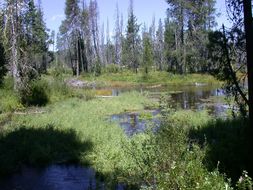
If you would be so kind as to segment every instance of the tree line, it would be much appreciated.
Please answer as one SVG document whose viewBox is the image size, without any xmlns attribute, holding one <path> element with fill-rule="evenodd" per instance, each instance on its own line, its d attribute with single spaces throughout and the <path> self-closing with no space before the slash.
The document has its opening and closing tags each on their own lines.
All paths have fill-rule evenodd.
<svg viewBox="0 0 253 190">
<path fill-rule="evenodd" d="M 98 74 L 101 72 L 101 68 L 109 64 L 113 64 L 120 67 L 125 67 L 137 72 L 141 69 L 147 74 L 150 69 L 157 70 L 165 70 L 180 74 L 198 72 L 207 72 L 212 66 L 208 58 L 208 51 L 207 47 L 208 39 L 208 34 L 216 24 L 215 19 L 215 0 L 193 1 L 175 1 L 171 0 L 167 1 L 169 6 L 165 21 L 159 19 L 158 26 L 156 26 L 156 21 L 154 17 L 151 25 L 147 27 L 145 23 L 139 24 L 136 16 L 134 12 L 134 5 L 133 0 L 129 0 L 128 17 L 124 28 L 123 17 L 119 10 L 118 5 L 116 6 L 113 37 L 110 35 L 109 20 L 107 23 L 106 36 L 104 30 L 104 23 L 99 25 L 99 10 L 97 0 L 92 0 L 88 3 L 84 0 L 81 2 L 78 0 L 66 0 L 65 11 L 66 18 L 61 25 L 59 34 L 57 36 L 57 48 L 61 62 L 66 63 L 71 67 L 74 75 L 78 75 L 82 72 L 94 72 Z"/>
</svg>

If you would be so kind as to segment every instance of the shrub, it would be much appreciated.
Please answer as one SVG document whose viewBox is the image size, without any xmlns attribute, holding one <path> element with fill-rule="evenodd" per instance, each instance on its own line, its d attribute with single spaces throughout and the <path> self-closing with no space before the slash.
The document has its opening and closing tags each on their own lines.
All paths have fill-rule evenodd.
<svg viewBox="0 0 253 190">
<path fill-rule="evenodd" d="M 189 144 L 186 131 L 180 127 L 170 125 L 165 122 L 156 134 L 150 133 L 138 135 L 133 138 L 125 148 L 127 162 L 130 164 L 126 168 L 126 174 L 125 179 L 128 184 L 135 184 L 141 187 L 141 189 L 230 189 L 230 182 L 226 181 L 225 177 L 216 170 L 210 172 L 204 167 L 203 160 L 205 153 L 205 149 L 201 149 L 197 144 Z"/>
<path fill-rule="evenodd" d="M 75 97 L 86 101 L 90 100 L 94 98 L 96 94 L 94 90 L 79 89 L 75 89 L 74 91 L 73 89 L 72 96 L 73 97 Z"/>
<path fill-rule="evenodd" d="M 253 188 L 253 182 L 251 177 L 249 176 L 248 175 L 247 171 L 243 171 L 242 175 L 238 181 L 236 185 L 236 186 L 238 189 L 239 190 L 252 190 Z"/>
<path fill-rule="evenodd" d="M 3 82 L 2 86 L 0 89 L 0 113 L 9 112 L 10 112 L 14 111 L 18 109 L 22 109 L 23 107 L 19 100 L 18 96 L 17 95 L 13 90 L 13 82 L 12 78 L 8 77 L 6 77 Z"/>
<path fill-rule="evenodd" d="M 51 75 L 56 78 L 60 78 L 63 77 L 61 76 L 65 74 L 69 75 L 72 75 L 72 70 L 71 70 L 60 65 L 61 66 L 57 65 L 59 66 L 52 67 L 49 71 L 50 75 Z"/>
<path fill-rule="evenodd" d="M 114 64 L 108 64 L 110 65 L 106 65 L 105 69 L 104 69 L 106 73 L 119 73 L 120 71 L 120 67 L 118 65 Z"/>
<path fill-rule="evenodd" d="M 98 76 L 101 75 L 102 69 L 101 63 L 99 59 L 96 59 L 95 63 L 92 69 L 92 72 L 96 75 L 94 76 Z"/>
<path fill-rule="evenodd" d="M 42 106 L 46 105 L 49 101 L 49 94 L 48 96 L 49 91 L 49 87 L 46 81 L 39 79 L 40 80 L 35 80 L 31 81 L 28 85 L 28 87 L 21 89 L 19 94 L 22 105 L 23 104 L 27 106 Z"/>
<path fill-rule="evenodd" d="M 64 81 L 63 79 L 59 78 L 54 78 L 53 80 L 49 82 L 50 94 L 50 101 L 53 102 L 57 101 L 62 100 L 68 97 L 71 97 L 72 90 L 71 89 Z"/>
</svg>

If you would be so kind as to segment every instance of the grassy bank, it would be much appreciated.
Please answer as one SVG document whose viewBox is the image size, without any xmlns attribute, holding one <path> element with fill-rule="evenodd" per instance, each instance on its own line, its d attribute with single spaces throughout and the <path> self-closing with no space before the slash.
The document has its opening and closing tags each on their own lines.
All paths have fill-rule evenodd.
<svg viewBox="0 0 253 190">
<path fill-rule="evenodd" d="M 192 74 L 182 75 L 174 74 L 166 72 L 150 72 L 147 76 L 143 76 L 142 72 L 137 74 L 130 71 L 124 71 L 120 72 L 107 74 L 109 73 L 103 73 L 103 74 L 99 76 L 95 76 L 91 74 L 82 74 L 81 79 L 89 81 L 95 81 L 102 86 L 127 86 L 144 84 L 145 85 L 196 85 L 196 83 L 203 83 L 213 85 L 211 84 L 216 85 L 220 83 L 213 77 L 209 75 L 205 74 Z"/>
</svg>

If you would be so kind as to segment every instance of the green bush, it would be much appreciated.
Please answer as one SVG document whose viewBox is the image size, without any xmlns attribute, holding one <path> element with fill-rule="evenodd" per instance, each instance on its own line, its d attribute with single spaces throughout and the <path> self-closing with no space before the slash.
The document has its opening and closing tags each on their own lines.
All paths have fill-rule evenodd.
<svg viewBox="0 0 253 190">
<path fill-rule="evenodd" d="M 65 83 L 63 79 L 59 78 L 55 78 L 49 82 L 50 96 L 50 102 L 54 102 L 62 100 L 66 98 L 71 97 L 72 93 L 72 89 Z"/>
<path fill-rule="evenodd" d="M 110 65 L 106 65 L 104 69 L 105 72 L 108 73 L 119 73 L 121 69 L 118 65 L 114 64 L 108 64 Z"/>
<path fill-rule="evenodd" d="M 39 79 L 41 80 L 35 80 L 31 81 L 27 88 L 21 89 L 19 94 L 22 105 L 23 104 L 27 106 L 45 106 L 49 101 L 49 87 L 46 81 Z"/>
<path fill-rule="evenodd" d="M 239 179 L 236 185 L 237 189 L 240 190 L 252 190 L 253 188 L 253 183 L 252 178 L 248 175 L 247 171 L 243 171 L 242 175 Z"/>
<path fill-rule="evenodd" d="M 72 75 L 72 70 L 68 68 L 66 68 L 62 66 L 56 66 L 51 68 L 50 68 L 48 72 L 50 75 L 56 78 L 61 78 L 63 74 L 64 75 Z"/>
<path fill-rule="evenodd" d="M 13 82 L 12 78 L 8 77 L 6 77 L 3 82 L 2 86 L 0 89 L 0 113 L 8 112 L 12 112 L 18 109 L 23 109 L 23 106 L 20 102 L 17 93 L 16 94 L 13 90 Z"/>
<path fill-rule="evenodd" d="M 125 182 L 129 184 L 141 186 L 141 189 L 193 189 L 230 189 L 230 182 L 225 180 L 227 179 L 216 170 L 211 172 L 206 169 L 203 163 L 203 159 L 205 155 L 205 149 L 200 148 L 197 144 L 191 143 L 188 142 L 188 133 L 181 127 L 174 126 L 167 123 L 164 123 L 160 129 L 156 134 L 152 133 L 137 135 L 125 146 L 126 158 L 129 165 L 126 168 Z"/>
<path fill-rule="evenodd" d="M 124 175 L 122 178 L 125 183 L 138 186 L 142 189 L 181 189 L 185 190 L 204 189 L 215 189 L 219 190 L 224 189 L 232 189 L 230 180 L 218 171 L 217 167 L 210 170 L 205 166 L 205 160 L 209 150 L 206 146 L 190 138 L 190 130 L 199 130 L 204 126 L 208 124 L 213 119 L 205 112 L 182 111 L 174 112 L 169 109 L 164 109 L 165 103 L 163 106 L 163 116 L 160 127 L 154 131 L 152 128 L 145 133 L 134 136 L 124 147 L 125 154 L 123 162 L 127 163 L 124 169 Z"/>
<path fill-rule="evenodd" d="M 95 92 L 94 90 L 80 89 L 73 89 L 71 96 L 77 98 L 87 101 L 92 99 L 95 98 L 96 93 Z"/>
</svg>

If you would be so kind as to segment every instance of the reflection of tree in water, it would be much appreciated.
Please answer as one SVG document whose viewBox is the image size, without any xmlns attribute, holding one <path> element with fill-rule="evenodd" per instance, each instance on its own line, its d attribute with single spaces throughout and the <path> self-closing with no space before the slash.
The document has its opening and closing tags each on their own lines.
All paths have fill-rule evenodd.
<svg viewBox="0 0 253 190">
<path fill-rule="evenodd" d="M 201 99 L 206 99 L 210 97 L 210 96 L 214 96 L 220 93 L 215 90 L 214 90 L 206 91 L 208 90 L 202 91 L 203 90 L 199 90 L 197 91 L 189 92 L 185 92 L 174 94 L 171 95 L 172 99 L 172 102 L 176 108 L 189 109 L 195 109 L 197 108 L 199 103 L 201 103 Z M 221 92 L 220 94 L 222 94 Z"/>
<path fill-rule="evenodd" d="M 135 113 L 132 113 L 128 116 L 130 116 L 130 124 L 132 128 L 136 128 L 138 123 L 137 116 Z"/>
</svg>

